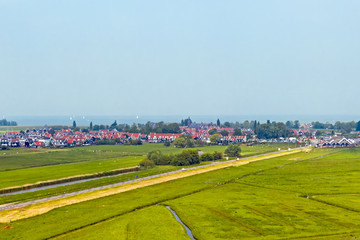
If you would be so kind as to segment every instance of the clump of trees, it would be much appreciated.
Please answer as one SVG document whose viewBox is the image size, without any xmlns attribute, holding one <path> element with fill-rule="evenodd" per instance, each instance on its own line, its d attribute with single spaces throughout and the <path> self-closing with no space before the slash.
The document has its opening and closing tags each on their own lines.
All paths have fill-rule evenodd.
<svg viewBox="0 0 360 240">
<path fill-rule="evenodd" d="M 118 138 L 114 139 L 110 139 L 104 138 L 99 140 L 98 140 L 94 143 L 97 145 L 114 145 L 122 143 L 120 142 L 122 141 Z M 124 143 L 126 145 L 142 145 L 142 141 L 139 139 L 131 139 Z"/>
<path fill-rule="evenodd" d="M 214 145 L 219 143 L 220 139 L 219 134 L 213 134 L 212 136 L 211 134 L 210 140 L 211 144 L 215 144 Z"/>
<path fill-rule="evenodd" d="M 126 145 L 142 145 L 142 141 L 139 139 L 132 139 L 124 143 Z"/>
<path fill-rule="evenodd" d="M 148 159 L 145 159 L 141 161 L 139 165 L 141 166 L 139 167 L 146 168 L 151 168 L 155 166 L 154 162 Z"/>
<path fill-rule="evenodd" d="M 178 154 L 172 154 L 168 155 L 166 154 L 162 154 L 160 150 L 153 151 L 148 153 L 147 158 L 147 159 L 151 161 L 156 165 L 165 165 L 184 166 L 196 164 L 200 163 L 202 161 L 212 161 L 222 159 L 222 153 L 215 152 L 213 153 L 205 153 L 201 155 L 198 154 L 200 153 L 196 150 L 190 149 L 189 150 L 185 150 Z"/>
<path fill-rule="evenodd" d="M 284 123 L 280 122 L 275 122 L 269 123 L 269 122 L 265 124 L 261 124 L 255 129 L 255 133 L 256 133 L 258 138 L 263 139 L 270 139 L 282 137 L 285 138 L 292 136 L 292 132 L 290 128 L 286 127 L 286 126 Z"/>
<path fill-rule="evenodd" d="M 225 154 L 230 157 L 239 157 L 241 152 L 241 149 L 239 145 L 231 144 L 233 145 L 229 145 L 225 150 Z"/>
<path fill-rule="evenodd" d="M 314 122 L 312 122 L 312 127 L 315 129 L 326 129 L 337 130 L 343 133 L 350 133 L 354 128 L 356 131 L 360 131 L 360 121 L 356 123 L 355 121 L 347 122 L 342 122 L 338 121 L 334 123 L 336 124 L 326 123 L 322 123 L 318 121 Z"/>
<path fill-rule="evenodd" d="M 218 132 L 216 128 L 212 128 L 214 129 L 210 129 L 208 132 L 209 135 L 217 134 Z"/>
<path fill-rule="evenodd" d="M 180 148 L 190 148 L 194 147 L 195 143 L 191 135 L 186 135 L 182 134 L 176 139 L 175 139 L 173 143 L 175 147 Z"/>
<path fill-rule="evenodd" d="M 210 161 L 219 160 L 223 158 L 223 157 L 222 153 L 216 152 L 216 151 L 213 153 L 205 153 L 201 155 L 200 156 L 200 161 Z"/>
<path fill-rule="evenodd" d="M 7 121 L 6 119 L 2 119 L 1 121 L 0 119 L 0 126 L 17 126 L 17 122 L 13 121 Z"/>
<path fill-rule="evenodd" d="M 108 139 L 105 138 L 98 140 L 94 143 L 97 145 L 114 145 L 120 143 L 120 139 Z"/>
</svg>

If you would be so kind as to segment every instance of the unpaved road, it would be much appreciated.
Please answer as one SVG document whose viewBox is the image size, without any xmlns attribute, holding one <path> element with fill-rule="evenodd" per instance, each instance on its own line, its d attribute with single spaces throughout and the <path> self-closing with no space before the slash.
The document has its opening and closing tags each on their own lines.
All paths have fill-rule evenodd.
<svg viewBox="0 0 360 240">
<path fill-rule="evenodd" d="M 224 168 L 239 165 L 244 165 L 252 162 L 290 154 L 302 151 L 304 149 L 294 149 L 289 151 L 281 151 L 257 155 L 255 156 L 241 158 L 238 160 L 231 160 L 220 162 L 215 162 L 208 164 L 169 172 L 131 180 L 84 190 L 59 195 L 41 199 L 21 203 L 9 204 L 0 206 L 0 222 L 9 222 L 10 220 L 16 220 L 42 214 L 56 208 L 81 202 L 107 196 L 131 190 L 177 179 Z"/>
</svg>

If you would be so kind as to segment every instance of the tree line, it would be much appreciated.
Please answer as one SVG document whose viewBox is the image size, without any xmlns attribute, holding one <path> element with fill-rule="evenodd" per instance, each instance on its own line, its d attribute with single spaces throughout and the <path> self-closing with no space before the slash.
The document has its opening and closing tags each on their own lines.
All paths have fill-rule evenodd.
<svg viewBox="0 0 360 240">
<path fill-rule="evenodd" d="M 15 121 L 8 121 L 5 119 L 1 119 L 0 122 L 0 126 L 17 126 L 17 122 Z"/>
<path fill-rule="evenodd" d="M 163 165 L 184 166 L 198 164 L 201 162 L 212 161 L 219 160 L 223 158 L 223 154 L 219 152 L 208 153 L 204 153 L 198 150 L 193 149 L 184 150 L 178 154 L 164 154 L 159 150 L 155 150 L 148 153 L 147 156 L 140 164 L 141 167 L 152 167 L 156 165 Z M 229 145 L 225 150 L 226 156 L 231 157 L 240 157 L 241 149 L 239 145 Z"/>
</svg>

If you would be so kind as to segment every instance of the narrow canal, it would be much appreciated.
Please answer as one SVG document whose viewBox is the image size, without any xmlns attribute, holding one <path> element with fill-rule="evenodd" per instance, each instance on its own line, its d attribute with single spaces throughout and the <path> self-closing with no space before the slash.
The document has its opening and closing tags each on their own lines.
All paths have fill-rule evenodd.
<svg viewBox="0 0 360 240">
<path fill-rule="evenodd" d="M 171 211 L 171 212 L 179 223 L 183 225 L 185 227 L 187 235 L 192 239 L 195 240 L 194 236 L 193 235 L 191 230 L 184 224 L 176 213 L 176 212 L 172 210 L 169 206 L 166 206 L 167 209 Z"/>
</svg>

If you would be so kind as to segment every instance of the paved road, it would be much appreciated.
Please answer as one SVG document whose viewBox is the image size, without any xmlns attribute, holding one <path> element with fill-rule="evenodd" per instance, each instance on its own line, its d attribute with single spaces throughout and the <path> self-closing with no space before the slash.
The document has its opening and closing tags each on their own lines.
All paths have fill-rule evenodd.
<svg viewBox="0 0 360 240">
<path fill-rule="evenodd" d="M 76 195 L 84 193 L 88 193 L 93 191 L 105 189 L 122 185 L 141 181 L 145 180 L 159 177 L 190 170 L 202 168 L 215 165 L 226 163 L 232 163 L 230 162 L 240 161 L 252 158 L 270 155 L 276 153 L 287 152 L 287 150 L 282 150 L 284 151 L 280 151 L 268 153 L 252 156 L 241 158 L 238 160 L 237 159 L 219 162 L 214 162 L 209 164 L 192 167 L 185 168 L 185 170 L 178 170 L 164 173 L 131 180 L 121 182 L 102 186 L 83 190 L 59 195 L 30 201 L 21 203 L 13 204 L 9 204 L 0 206 L 0 211 L 8 210 L 27 206 L 38 203 L 46 202 L 46 201 L 58 199 Z M 291 149 L 294 150 L 296 149 Z"/>
</svg>

